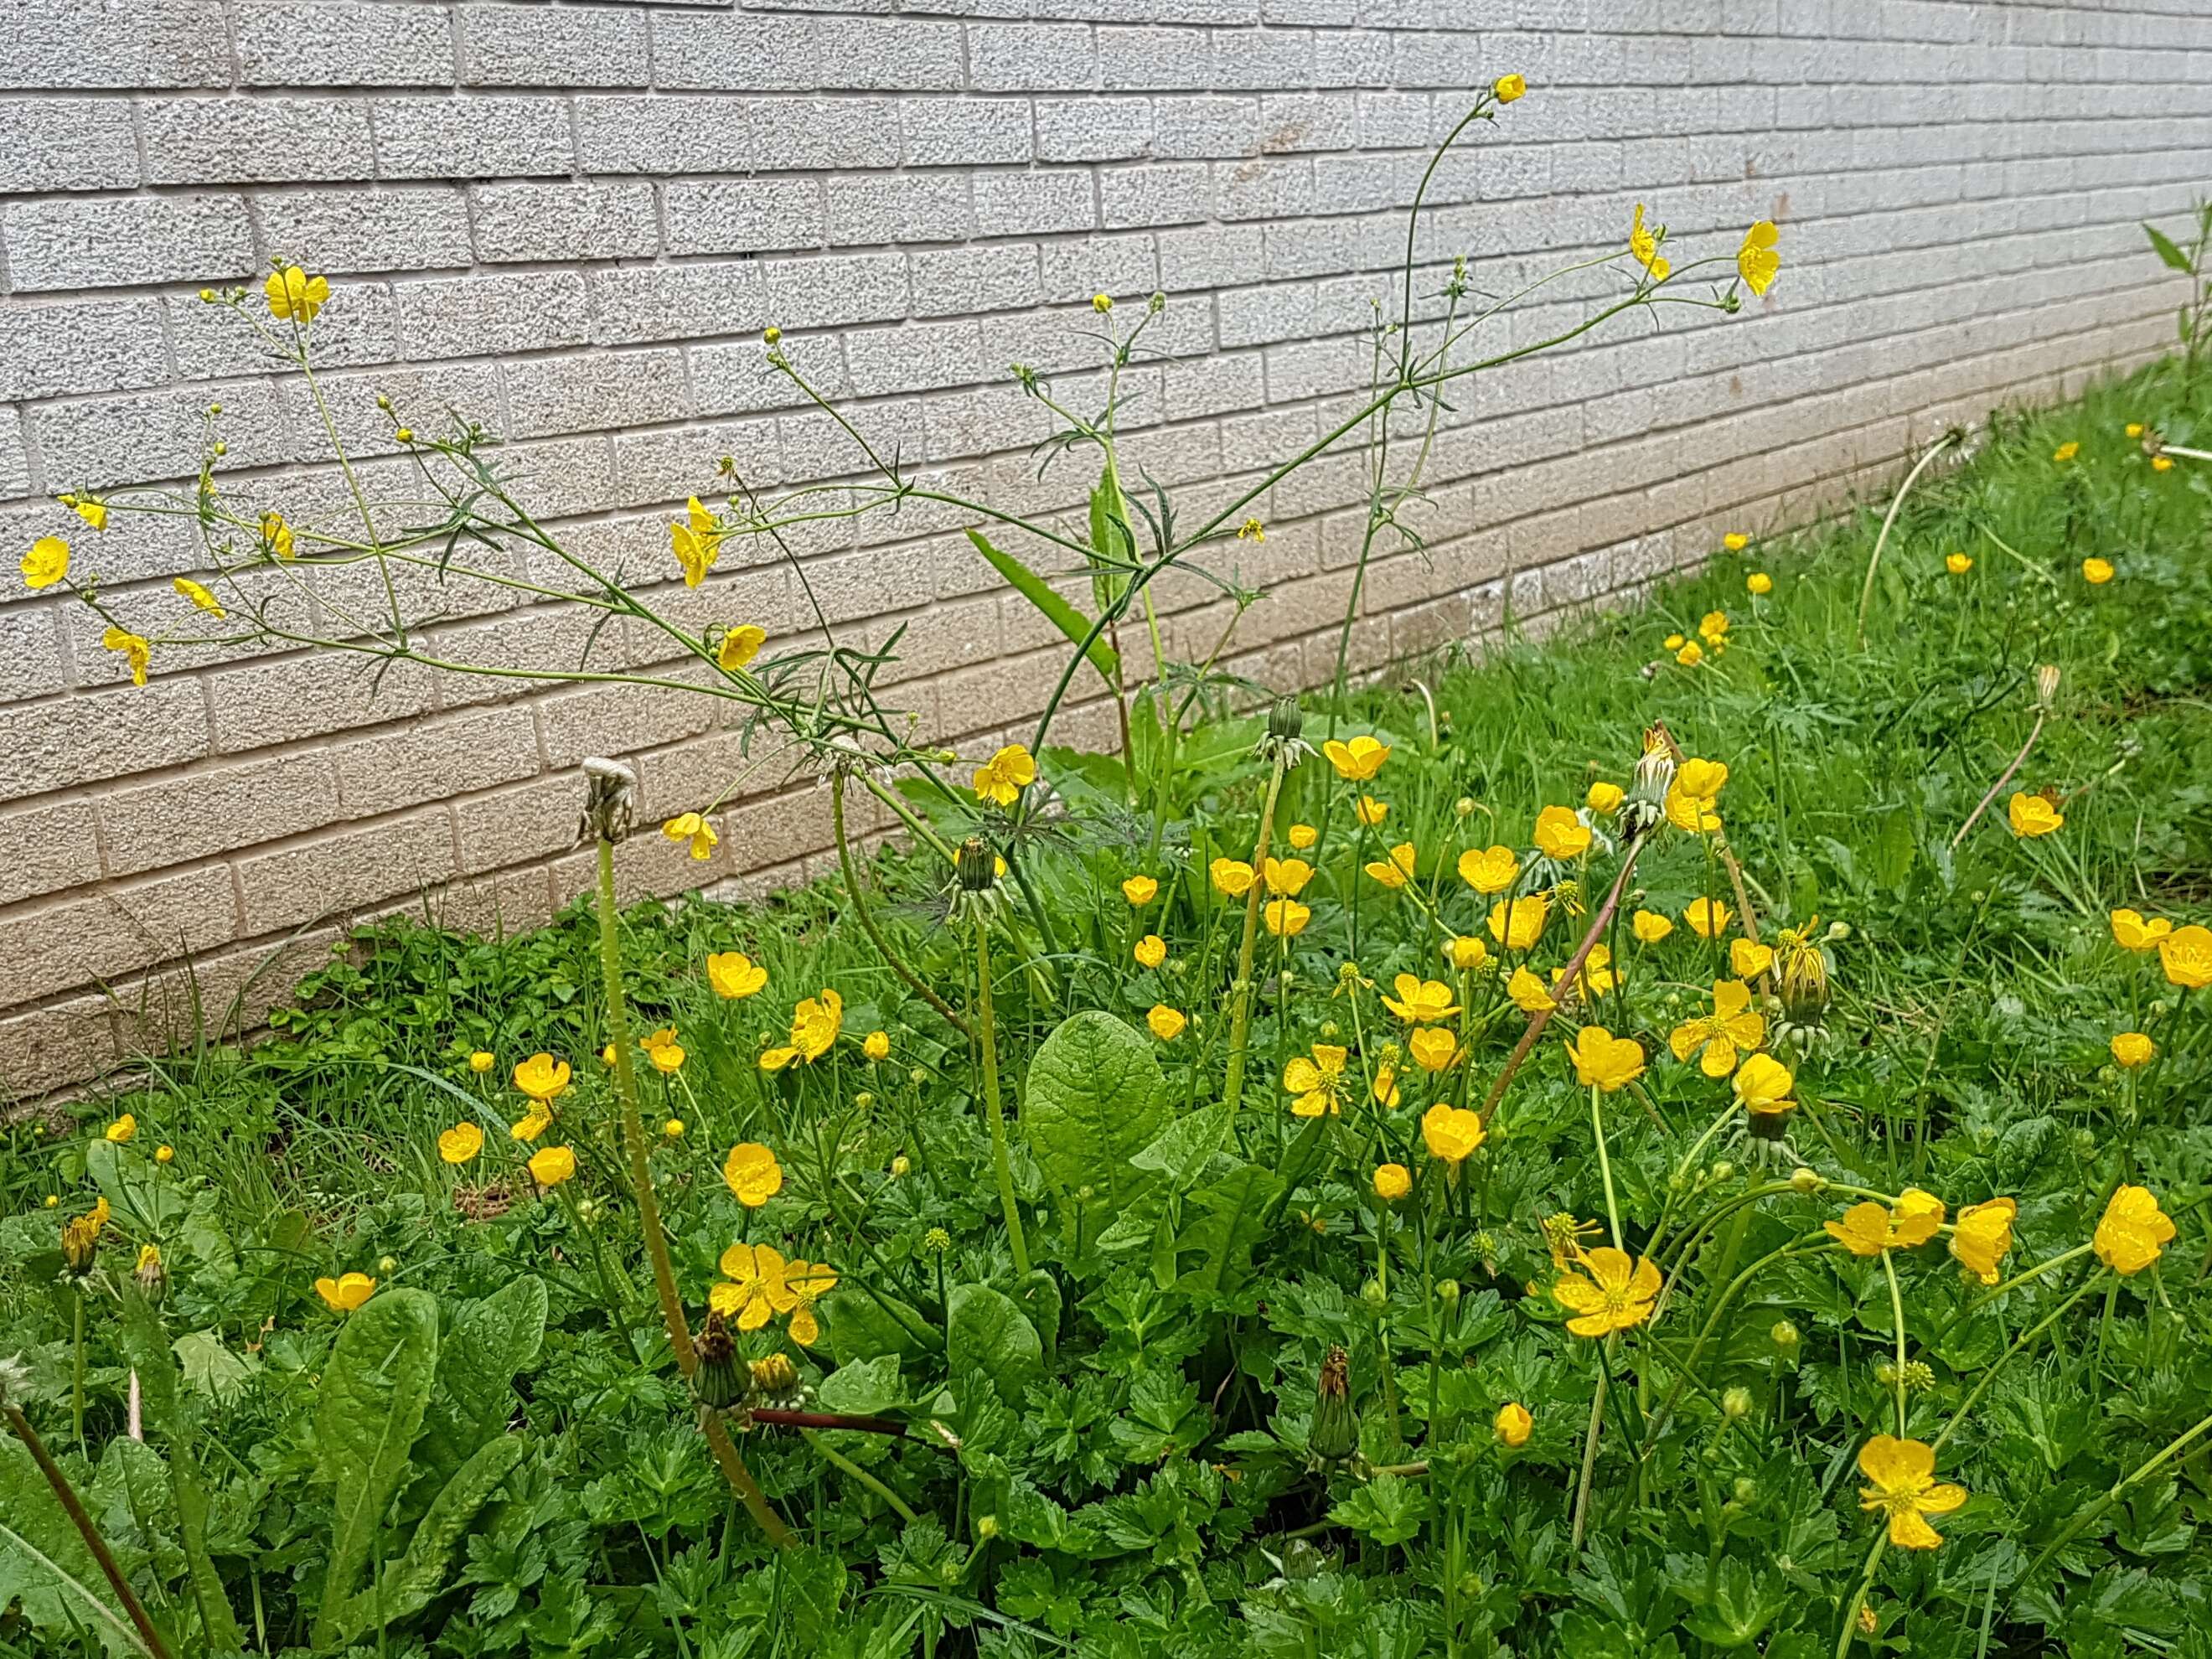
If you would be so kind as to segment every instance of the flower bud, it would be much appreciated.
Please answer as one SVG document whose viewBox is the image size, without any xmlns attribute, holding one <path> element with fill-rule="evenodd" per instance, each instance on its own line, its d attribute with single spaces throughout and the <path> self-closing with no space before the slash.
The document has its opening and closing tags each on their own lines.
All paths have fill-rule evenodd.
<svg viewBox="0 0 2212 1659">
<path fill-rule="evenodd" d="M 1316 1407 L 1309 1436 L 1309 1450 L 1314 1457 L 1328 1462 L 1340 1462 L 1349 1458 L 1358 1445 L 1358 1423 L 1348 1393 L 1348 1355 L 1340 1346 L 1328 1349 L 1318 1376 Z"/>
<path fill-rule="evenodd" d="M 1471 816 L 1477 809 L 1477 804 L 1471 797 L 1461 797 L 1455 804 L 1455 815 L 1462 819 Z"/>
<path fill-rule="evenodd" d="M 1526 1407 L 1516 1401 L 1508 1401 L 1499 1407 L 1493 1420 L 1493 1437 L 1499 1443 L 1510 1449 L 1516 1449 L 1525 1444 L 1533 1431 L 1533 1418 Z"/>
<path fill-rule="evenodd" d="M 1000 1530 L 1000 1524 L 995 1515 L 987 1515 L 977 1517 L 975 1525 L 976 1535 L 979 1540 L 987 1541 L 999 1536 Z"/>
<path fill-rule="evenodd" d="M 1722 1160 L 1712 1165 L 1711 1174 L 1713 1180 L 1717 1182 L 1725 1182 L 1733 1179 L 1735 1173 L 1735 1166 L 1730 1161 Z"/>
<path fill-rule="evenodd" d="M 378 1272 L 380 1276 L 388 1277 L 398 1271 L 399 1265 L 397 1258 L 386 1254 L 380 1258 L 378 1263 Z"/>
<path fill-rule="evenodd" d="M 710 1312 L 695 1345 L 697 1364 L 691 1380 L 694 1392 L 701 1404 L 711 1410 L 726 1410 L 737 1405 L 744 1395 L 744 1384 L 738 1375 L 735 1345 L 719 1312 Z"/>
<path fill-rule="evenodd" d="M 900 1154 L 894 1157 L 890 1164 L 889 1174 L 895 1179 L 903 1178 L 910 1173 L 911 1166 L 910 1161 L 905 1154 Z"/>
<path fill-rule="evenodd" d="M 1753 1399 L 1749 1390 L 1740 1385 L 1730 1387 L 1723 1393 L 1721 1404 L 1723 1416 L 1731 1422 L 1741 1421 L 1749 1415 L 1753 1408 Z"/>
<path fill-rule="evenodd" d="M 137 1286 L 149 1304 L 158 1307 L 166 1297 L 170 1280 L 159 1247 L 150 1243 L 141 1246 L 133 1277 Z"/>
<path fill-rule="evenodd" d="M 1819 1192 L 1826 1184 L 1825 1180 L 1817 1171 L 1808 1167 L 1801 1166 L 1793 1170 L 1790 1179 L 1790 1184 L 1794 1192 L 1802 1194 L 1810 1194 Z"/>
<path fill-rule="evenodd" d="M 956 876 L 962 891 L 977 895 L 991 890 L 996 883 L 995 856 L 981 838 L 971 836 L 962 842 L 956 852 L 955 862 Z"/>
<path fill-rule="evenodd" d="M 1738 1477 L 1733 1484 L 1731 1492 L 1733 1501 L 1740 1506 L 1748 1507 L 1756 1498 L 1758 1490 L 1756 1482 L 1747 1477 Z"/>
<path fill-rule="evenodd" d="M 1370 1278 L 1363 1285 L 1360 1294 L 1363 1303 L 1370 1309 L 1380 1309 L 1385 1306 L 1388 1301 L 1387 1291 L 1379 1279 Z"/>
<path fill-rule="evenodd" d="M 591 840 L 618 843 L 626 837 L 634 820 L 637 777 L 629 768 L 609 758 L 590 757 L 581 763 L 586 783 L 586 796 L 580 823 L 578 842 Z"/>
<path fill-rule="evenodd" d="M 1437 1282 L 1435 1287 L 1435 1292 L 1439 1301 L 1448 1308 L 1455 1306 L 1462 1295 L 1462 1287 L 1456 1279 L 1445 1279 Z"/>
<path fill-rule="evenodd" d="M 791 1395 L 798 1389 L 799 1379 L 794 1363 L 786 1354 L 775 1353 L 750 1362 L 749 1370 L 751 1384 L 757 1392 L 766 1396 L 781 1396 Z"/>
<path fill-rule="evenodd" d="M 1784 1319 L 1777 1322 L 1770 1329 L 1770 1340 L 1776 1348 L 1784 1353 L 1793 1352 L 1799 1346 L 1802 1338 L 1797 1328 L 1790 1320 Z"/>
</svg>

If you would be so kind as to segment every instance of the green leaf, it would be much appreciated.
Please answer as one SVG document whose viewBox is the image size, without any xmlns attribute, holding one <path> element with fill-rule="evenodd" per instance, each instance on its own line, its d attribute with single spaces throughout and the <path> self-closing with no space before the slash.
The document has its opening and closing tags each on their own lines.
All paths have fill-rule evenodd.
<svg viewBox="0 0 2212 1659">
<path fill-rule="evenodd" d="M 1139 1170 L 1156 1172 L 1167 1177 L 1170 1188 L 1177 1193 L 1187 1191 L 1201 1177 L 1212 1157 L 1227 1144 L 1231 1121 L 1225 1105 L 1218 1104 L 1206 1107 L 1170 1121 L 1164 1132 L 1130 1160 Z"/>
<path fill-rule="evenodd" d="M 2191 269 L 2188 258 L 2171 239 L 2151 225 L 2145 223 L 2142 227 L 2154 251 L 2164 264 L 2179 273 L 2189 274 Z"/>
<path fill-rule="evenodd" d="M 998 573 L 1072 642 L 1080 647 L 1091 635 L 1093 623 L 1018 558 L 995 547 L 981 531 L 970 527 L 966 532 L 974 545 Z M 1115 683 L 1119 672 L 1118 657 L 1101 632 L 1090 644 L 1085 658 L 1109 685 Z"/>
<path fill-rule="evenodd" d="M 533 1274 L 511 1281 L 491 1296 L 462 1304 L 441 1341 L 437 1369 L 437 1392 L 427 1413 L 418 1460 L 442 1473 L 451 1474 L 483 1445 L 504 1434 L 514 1405 L 514 1377 L 535 1364 L 542 1346 L 549 1306 L 545 1283 Z"/>
<path fill-rule="evenodd" d="M 947 1360 L 949 1370 L 956 1378 L 970 1370 L 980 1370 L 989 1378 L 1002 1399 L 1011 1405 L 1018 1403 L 1028 1383 L 1042 1373 L 1042 1344 L 1033 1325 L 1010 1298 L 988 1286 L 970 1284 L 957 1286 L 950 1292 L 947 1327 Z"/>
<path fill-rule="evenodd" d="M 1235 1290 L 1249 1275 L 1249 1254 L 1264 1232 L 1267 1207 L 1284 1188 L 1280 1178 L 1255 1164 L 1246 1164 L 1194 1194 L 1192 1201 L 1203 1213 L 1184 1229 L 1175 1243 L 1178 1258 L 1195 1252 L 1202 1258 L 1196 1265 L 1184 1269 L 1175 1284 L 1177 1290 L 1219 1295 Z"/>
<path fill-rule="evenodd" d="M 27 1449 L 10 1436 L 0 1436 L 0 1608 L 19 1601 L 30 1626 L 61 1636 L 76 1628 L 90 1628 L 110 1656 L 142 1653 L 143 1647 L 92 1554 Z"/>
<path fill-rule="evenodd" d="M 828 1411 L 861 1415 L 878 1413 L 903 1401 L 903 1391 L 898 1356 L 888 1354 L 846 1364 L 823 1379 L 817 1392 L 820 1404 Z"/>
<path fill-rule="evenodd" d="M 369 1560 L 375 1534 L 410 1467 L 410 1450 L 422 1424 L 436 1371 L 439 1345 L 437 1303 L 431 1294 L 404 1287 L 374 1297 L 346 1320 L 324 1374 L 315 1430 L 320 1475 L 333 1486 L 334 1515 L 321 1609 L 315 1626 L 314 1646 L 327 1649 L 339 1644 L 339 1620 Z"/>
<path fill-rule="evenodd" d="M 847 1285 L 832 1291 L 820 1301 L 819 1313 L 826 1345 L 839 1364 L 888 1355 L 906 1357 L 920 1352 L 914 1328 L 924 1326 L 918 1312 L 907 1304 L 884 1294 L 882 1299 L 857 1286 Z"/>
<path fill-rule="evenodd" d="M 522 1437 L 504 1435 L 480 1447 L 444 1486 L 415 1529 L 404 1553 L 384 1566 L 376 1591 L 365 1590 L 353 1596 L 338 1615 L 337 1641 L 349 1646 L 364 1635 L 422 1610 L 445 1588 L 453 1551 L 482 1507 L 519 1465 L 527 1449 Z"/>
<path fill-rule="evenodd" d="M 1386 1546 L 1403 1543 L 1417 1534 L 1429 1516 L 1430 1500 L 1425 1489 L 1416 1483 L 1387 1473 L 1378 1474 L 1332 1508 L 1329 1518 Z"/>
<path fill-rule="evenodd" d="M 185 1211 L 185 1202 L 172 1183 L 155 1178 L 155 1168 L 150 1160 L 131 1146 L 101 1139 L 91 1141 L 86 1152 L 86 1169 L 128 1232 L 163 1237 L 172 1232 Z"/>
<path fill-rule="evenodd" d="M 1147 1042 L 1121 1020 L 1100 1010 L 1075 1012 L 1049 1035 L 1031 1061 L 1021 1117 L 1022 1129 L 1049 1188 L 1060 1200 L 1118 1213 L 1128 1208 L 1151 1183 L 1152 1175 L 1133 1162 L 1158 1134 L 1165 1116 L 1164 1074 Z"/>
<path fill-rule="evenodd" d="M 259 1367 L 258 1358 L 233 1352 L 214 1331 L 187 1333 L 175 1340 L 172 1348 L 181 1367 L 187 1389 L 216 1405 L 228 1405 L 236 1400 Z"/>
</svg>

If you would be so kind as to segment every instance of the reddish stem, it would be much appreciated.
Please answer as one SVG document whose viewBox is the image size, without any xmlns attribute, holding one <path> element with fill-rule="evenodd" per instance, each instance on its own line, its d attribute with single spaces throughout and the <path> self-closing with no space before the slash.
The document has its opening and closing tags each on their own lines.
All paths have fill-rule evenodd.
<svg viewBox="0 0 2212 1659">
<path fill-rule="evenodd" d="M 908 1433 L 904 1424 L 879 1417 L 774 1408 L 756 1408 L 746 1413 L 753 1423 L 770 1426 L 818 1430 L 845 1430 L 902 1437 Z"/>
</svg>

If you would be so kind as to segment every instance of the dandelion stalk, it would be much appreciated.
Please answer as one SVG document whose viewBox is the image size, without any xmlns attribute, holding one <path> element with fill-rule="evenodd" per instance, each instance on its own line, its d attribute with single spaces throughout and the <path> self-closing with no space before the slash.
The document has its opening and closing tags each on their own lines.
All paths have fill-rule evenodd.
<svg viewBox="0 0 2212 1659">
<path fill-rule="evenodd" d="M 1261 814 L 1252 865 L 1253 880 L 1247 896 L 1236 980 L 1232 987 L 1233 1005 L 1224 1098 L 1230 1121 L 1234 1121 L 1243 1090 L 1253 988 L 1251 979 L 1258 921 L 1265 883 L 1264 871 L 1272 835 L 1273 822 L 1288 762 L 1288 748 L 1279 745 L 1276 749 Z"/>
<path fill-rule="evenodd" d="M 170 1659 L 170 1652 L 72 1486 L 24 1413 L 15 1402 L 0 1393 L 0 1413 L 18 1440 L 26 1447 L 135 1626 L 139 1642 L 152 1659 Z M 99 1613 L 114 1625 L 113 1615 L 100 1607 Z M 0 1389 L 4 1389 L 6 1379 L 0 1379 Z"/>
<path fill-rule="evenodd" d="M 994 1171 L 1016 1273 L 1025 1279 L 1031 1269 L 1012 1179 L 1002 1100 L 992 988 L 992 973 L 988 919 L 979 911 L 975 923 L 977 981 L 976 1030 L 980 1049 L 986 1109 L 991 1140 Z M 971 842 L 981 852 L 988 875 L 989 852 Z"/>
<path fill-rule="evenodd" d="M 586 764 L 589 786 L 584 824 L 597 843 L 597 911 L 609 1041 L 612 1048 L 622 1131 L 633 1194 L 668 1337 L 680 1372 L 688 1382 L 698 1364 L 661 1222 L 642 1123 L 622 976 L 613 858 L 613 848 L 629 826 L 635 780 L 627 769 L 601 761 Z M 702 1431 L 725 1476 L 763 1534 L 779 1548 L 791 1548 L 796 1542 L 750 1474 L 717 1415 L 702 1412 Z"/>
</svg>

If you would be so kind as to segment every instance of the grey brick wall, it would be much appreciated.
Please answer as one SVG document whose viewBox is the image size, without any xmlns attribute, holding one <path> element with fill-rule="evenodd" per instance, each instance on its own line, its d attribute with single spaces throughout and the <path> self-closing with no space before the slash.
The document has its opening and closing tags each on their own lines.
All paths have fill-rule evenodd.
<svg viewBox="0 0 2212 1659">
<path fill-rule="evenodd" d="M 540 509 L 594 555 L 665 561 L 665 522 L 724 453 L 786 483 L 848 472 L 850 447 L 761 366 L 763 325 L 908 458 L 1003 501 L 1073 507 L 1020 460 L 1042 420 L 1003 380 L 1012 360 L 1079 373 L 1089 295 L 1166 293 L 1170 362 L 1141 370 L 1128 458 L 1207 500 L 1316 434 L 1364 381 L 1354 331 L 1389 283 L 1425 151 L 1480 84 L 1518 70 L 1532 93 L 1440 173 L 1425 262 L 1466 252 L 1489 289 L 1620 243 L 1638 200 L 1685 245 L 1729 252 L 1749 220 L 1781 223 L 1785 275 L 1740 319 L 1606 334 L 1466 390 L 1430 468 L 1431 559 L 1396 556 L 1370 572 L 1355 647 L 1368 664 L 1523 617 L 1632 586 L 1743 530 L 1805 518 L 1892 465 L 1914 437 L 2004 398 L 2043 396 L 2160 349 L 2175 295 L 2134 225 L 2179 210 L 2212 173 L 2212 7 L 2199 0 L 13 0 L 0 10 L 0 520 L 8 546 L 69 533 L 124 604 L 155 604 L 191 550 L 158 521 L 122 519 L 93 538 L 48 496 L 190 472 L 208 402 L 227 406 L 228 489 L 300 505 L 334 499 L 329 447 L 305 398 L 191 292 L 257 275 L 278 253 L 329 274 L 337 293 L 320 324 L 337 416 L 374 480 L 392 447 L 372 408 L 380 392 L 427 425 L 447 403 L 504 432 Z M 124 680 L 82 611 L 9 585 L 0 618 L 0 1079 L 18 1091 L 70 1083 L 236 995 L 253 1018 L 356 916 L 423 902 L 467 924 L 540 921 L 587 879 L 568 843 L 582 754 L 635 756 L 653 817 L 698 805 L 744 764 L 707 702 L 618 688 L 512 689 L 273 655 L 165 654 L 143 690 Z M 932 732 L 980 749 L 1040 704 L 1058 664 L 1050 636 L 938 515 L 806 547 L 806 580 L 835 625 L 871 642 L 910 622 L 897 692 Z M 1358 546 L 1362 483 L 1340 459 L 1274 490 L 1267 544 L 1239 556 L 1273 595 L 1244 620 L 1234 665 L 1281 684 L 1325 678 Z M 623 860 L 630 891 L 789 881 L 815 870 L 826 835 L 816 794 L 740 797 L 706 866 L 648 833 Z M 569 619 L 514 611 L 441 623 L 441 648 L 486 659 L 574 644 Z M 724 566 L 714 610 L 797 627 L 792 573 Z M 1217 596 L 1188 580 L 1162 583 L 1170 650 L 1202 653 L 1223 621 Z M 1576 314 L 1569 302 L 1533 307 L 1507 325 L 1522 341 Z M 1105 710 L 1089 708 L 1067 734 L 1103 738 Z"/>
</svg>

